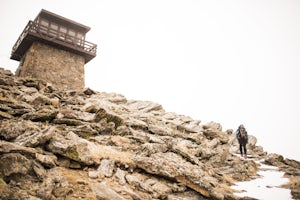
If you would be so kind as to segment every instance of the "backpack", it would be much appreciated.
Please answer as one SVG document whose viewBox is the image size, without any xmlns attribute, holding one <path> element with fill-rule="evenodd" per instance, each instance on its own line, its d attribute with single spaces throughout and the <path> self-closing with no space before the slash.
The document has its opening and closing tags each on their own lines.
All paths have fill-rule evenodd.
<svg viewBox="0 0 300 200">
<path fill-rule="evenodd" d="M 247 136 L 247 132 L 245 130 L 242 132 L 240 132 L 240 134 L 242 138 L 246 138 Z"/>
<path fill-rule="evenodd" d="M 243 127 L 244 131 L 241 131 L 240 127 L 237 132 L 237 138 L 238 140 L 243 139 L 248 140 L 248 137 L 247 132 Z"/>
</svg>

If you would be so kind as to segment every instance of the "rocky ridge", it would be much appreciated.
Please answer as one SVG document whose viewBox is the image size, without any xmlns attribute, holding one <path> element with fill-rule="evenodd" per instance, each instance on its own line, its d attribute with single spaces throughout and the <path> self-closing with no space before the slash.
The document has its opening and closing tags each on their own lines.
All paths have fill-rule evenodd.
<svg viewBox="0 0 300 200">
<path fill-rule="evenodd" d="M 253 199 L 249 197 L 238 197 L 234 195 L 234 190 L 229 187 L 237 181 L 245 181 L 257 177 L 258 164 L 254 161 L 263 159 L 266 164 L 277 166 L 284 171 L 291 182 L 285 186 L 291 189 L 292 194 L 295 199 L 300 198 L 300 189 L 299 183 L 300 165 L 298 161 L 288 159 L 276 154 L 267 154 L 262 147 L 256 145 L 256 140 L 255 136 L 250 136 L 248 147 L 252 159 L 242 159 L 236 155 L 238 149 L 235 137 L 231 130 L 223 131 L 221 124 L 214 122 L 204 124 L 187 116 L 165 111 L 161 105 L 153 102 L 129 100 L 120 94 L 97 92 L 88 88 L 81 91 L 62 91 L 41 80 L 15 77 L 9 70 L 0 69 L 0 199 L 49 200 L 56 199 L 153 199 L 186 200 L 209 199 Z"/>
</svg>

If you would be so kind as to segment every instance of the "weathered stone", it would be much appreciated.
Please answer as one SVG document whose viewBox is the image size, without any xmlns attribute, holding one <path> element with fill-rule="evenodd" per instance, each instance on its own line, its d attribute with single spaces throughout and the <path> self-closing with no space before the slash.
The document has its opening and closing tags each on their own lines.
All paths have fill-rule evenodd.
<svg viewBox="0 0 300 200">
<path fill-rule="evenodd" d="M 55 127 L 51 127 L 42 131 L 27 131 L 23 134 L 17 137 L 14 141 L 16 144 L 29 147 L 35 147 L 40 145 L 44 145 L 47 142 L 54 136 L 56 132 L 56 128 Z"/>
<path fill-rule="evenodd" d="M 71 119 L 75 119 L 87 122 L 92 122 L 95 116 L 96 115 L 86 112 L 81 112 L 83 111 L 74 110 L 69 108 L 67 109 L 60 109 L 60 111 L 57 116 L 57 119 L 63 119 L 61 118 Z"/>
<path fill-rule="evenodd" d="M 265 159 L 265 163 L 268 164 L 277 166 L 279 164 L 283 163 L 284 159 L 283 156 L 279 155 L 280 154 L 270 153 L 272 154 L 268 154 Z"/>
<path fill-rule="evenodd" d="M 18 137 L 26 132 L 40 132 L 41 130 L 37 124 L 33 122 L 29 121 L 15 120 L 10 121 L 6 120 L 1 120 L 0 123 L 0 137 L 4 138 L 4 139 L 9 141 Z"/>
<path fill-rule="evenodd" d="M 162 153 L 167 151 L 168 150 L 168 146 L 166 144 L 150 143 L 144 143 L 146 144 L 142 144 L 139 149 L 140 149 L 141 154 L 144 154 L 142 155 L 148 156 L 155 153 L 162 152 Z"/>
<path fill-rule="evenodd" d="M 124 122 L 122 118 L 116 114 L 109 112 L 102 108 L 100 108 L 97 112 L 94 119 L 96 121 L 94 122 L 99 122 L 100 120 L 105 119 L 108 121 L 106 122 L 112 122 L 114 123 L 116 127 L 121 126 Z"/>
<path fill-rule="evenodd" d="M 140 180 L 137 176 L 129 174 L 125 176 L 126 181 L 132 186 L 135 187 L 139 188 L 140 186 L 141 188 L 142 180 Z"/>
<path fill-rule="evenodd" d="M 187 191 L 189 192 L 177 193 L 179 194 L 174 193 L 176 194 L 171 194 L 167 196 L 167 199 L 170 200 L 208 200 L 208 199 L 202 196 L 201 196 L 197 193 L 193 191 Z"/>
<path fill-rule="evenodd" d="M 161 105 L 159 104 L 148 101 L 132 101 L 128 102 L 128 107 L 132 109 L 138 110 L 142 112 L 146 112 L 159 111 L 164 111 Z"/>
<path fill-rule="evenodd" d="M 164 135 L 171 136 L 175 134 L 175 131 L 169 127 L 167 126 L 163 126 L 160 124 L 150 124 L 148 127 L 148 129 L 151 133 L 159 135 Z"/>
<path fill-rule="evenodd" d="M 32 107 L 27 104 L 26 103 L 15 100 L 16 99 L 1 97 L 0 95 L 0 118 L 2 119 L 6 119 L 4 118 L 10 119 L 14 117 L 12 116 L 19 116 L 33 110 Z"/>
<path fill-rule="evenodd" d="M 87 95 L 91 95 L 96 94 L 96 92 L 89 88 L 87 88 L 82 92 Z"/>
<path fill-rule="evenodd" d="M 118 179 L 118 182 L 122 185 L 126 184 L 126 178 L 125 180 L 126 172 L 125 171 L 120 169 L 121 168 L 117 168 L 116 172 L 114 176 Z"/>
<path fill-rule="evenodd" d="M 33 148 L 25 147 L 9 142 L 1 140 L 0 141 L 0 152 L 4 154 L 7 153 L 19 152 L 20 153 L 23 155 L 27 155 L 31 157 L 34 157 L 37 152 L 37 150 Z"/>
<path fill-rule="evenodd" d="M 37 163 L 38 162 L 33 162 L 32 166 L 33 170 L 38 178 L 39 180 L 43 181 L 43 180 L 46 175 L 46 171 L 41 164 Z"/>
<path fill-rule="evenodd" d="M 199 160 L 195 155 L 199 153 L 199 149 L 198 145 L 193 144 L 191 141 L 185 140 L 175 140 L 172 147 L 172 151 L 180 155 L 185 159 L 189 161 L 194 164 L 199 164 Z"/>
<path fill-rule="evenodd" d="M 0 67 L 0 111 L 12 116 L 0 120 L 0 175 L 0 199 L 87 199 L 91 200 L 104 199 L 186 199 L 190 200 L 203 199 L 253 199 L 249 197 L 236 197 L 230 187 L 235 181 L 246 181 L 257 177 L 258 166 L 257 161 L 265 159 L 268 164 L 276 165 L 292 181 L 284 187 L 292 188 L 292 193 L 296 197 L 300 190 L 297 177 L 300 175 L 299 162 L 267 154 L 262 147 L 256 145 L 257 140 L 253 135 L 249 135 L 248 148 L 249 160 L 236 155 L 239 151 L 239 146 L 234 133 L 222 132 L 222 127 L 219 123 L 211 122 L 204 125 L 188 116 L 166 113 L 160 105 L 152 102 L 128 100 L 122 95 L 113 93 L 97 92 L 90 89 L 82 90 L 71 90 L 59 91 L 44 81 L 33 78 L 23 78 L 17 79 L 11 74 L 2 73 Z"/>
<path fill-rule="evenodd" d="M 147 179 L 145 182 L 141 183 L 141 188 L 145 190 L 152 195 L 153 198 L 159 199 L 163 199 L 167 197 L 167 193 L 168 194 L 172 192 L 172 188 L 168 186 L 167 185 L 167 184 L 160 182 L 154 179 Z"/>
<path fill-rule="evenodd" d="M 92 188 L 98 200 L 99 199 L 108 200 L 112 199 L 117 200 L 125 200 L 125 198 L 124 198 L 107 185 L 105 182 L 100 182 L 102 183 L 98 183 L 94 184 Z"/>
<path fill-rule="evenodd" d="M 186 185 L 188 187 L 190 187 L 205 196 L 210 197 L 210 192 L 211 188 L 210 183 L 203 179 L 205 176 L 205 174 L 201 167 L 193 165 L 185 161 L 176 154 L 172 153 L 158 153 L 156 154 L 152 154 L 151 157 L 143 157 L 137 156 L 134 158 L 136 162 L 138 167 L 144 170 L 149 173 L 161 176 L 175 179 L 179 182 Z"/>
<path fill-rule="evenodd" d="M 1 121 L 3 119 L 12 119 L 13 117 L 13 116 L 5 112 L 0 111 L 0 117 Z"/>
<path fill-rule="evenodd" d="M 104 177 L 111 177 L 113 174 L 114 170 L 114 166 L 115 164 L 113 160 L 111 160 L 104 159 L 100 161 L 102 162 L 101 163 L 100 165 L 96 171 L 89 171 L 89 177 L 93 178 Z"/>
<path fill-rule="evenodd" d="M 51 99 L 43 95 L 39 94 L 38 93 L 37 97 L 34 98 L 30 104 L 36 106 L 47 105 L 51 105 L 52 103 Z"/>
<path fill-rule="evenodd" d="M 38 161 L 44 166 L 48 168 L 51 168 L 56 166 L 57 161 L 57 157 L 54 155 L 45 155 L 38 153 L 36 153 L 35 156 L 36 160 Z"/>
<path fill-rule="evenodd" d="M 91 165 L 98 161 L 93 160 L 94 156 L 93 151 L 97 149 L 96 145 L 84 139 L 78 137 L 75 133 L 69 132 L 65 139 L 64 137 L 58 135 L 52 138 L 51 142 L 49 143 L 48 148 L 54 153 L 59 154 L 68 158 L 72 160 L 85 163 L 87 165 Z"/>
<path fill-rule="evenodd" d="M 48 122 L 53 120 L 53 118 L 54 120 L 57 114 L 57 111 L 49 109 L 43 109 L 41 110 L 40 110 L 36 112 L 31 112 L 23 115 L 22 118 L 26 120 L 37 121 L 45 122 L 48 121 Z"/>
<path fill-rule="evenodd" d="M 104 175 L 106 177 L 111 177 L 113 175 L 115 162 L 112 160 L 103 159 L 102 161 L 101 159 L 101 163 L 98 169 L 99 173 Z"/>
<path fill-rule="evenodd" d="M 26 158 L 26 157 L 18 153 L 8 153 L 10 154 L 5 154 L 1 156 L 0 157 L 0 170 L 1 174 L 5 176 L 9 176 L 13 174 L 27 174 L 32 168 L 31 166 L 32 162 Z"/>
<path fill-rule="evenodd" d="M 285 160 L 284 158 L 284 163 L 294 168 L 300 169 L 300 162 L 299 162 L 295 160 L 286 158 Z"/>
<path fill-rule="evenodd" d="M 79 125 L 72 129 L 69 129 L 78 135 L 79 136 L 83 138 L 87 139 L 93 136 L 95 136 L 105 131 L 105 127 L 103 127 L 100 131 L 98 126 L 96 129 L 94 125 L 93 127 L 89 124 L 84 124 L 83 122 L 83 125 Z M 109 131 L 107 131 L 111 133 L 113 131 L 111 130 Z"/>
<path fill-rule="evenodd" d="M 206 128 L 203 133 L 204 133 L 204 134 L 208 139 L 212 139 L 216 138 L 220 140 L 220 142 L 224 144 L 228 143 L 229 139 L 228 135 L 225 133 L 224 133 L 217 129 L 213 128 Z"/>
<path fill-rule="evenodd" d="M 55 119 L 54 118 L 53 123 L 58 124 L 64 124 L 70 126 L 81 126 L 85 124 L 80 120 L 74 119 L 60 118 L 62 119 Z"/>
<path fill-rule="evenodd" d="M 128 118 L 130 119 L 126 119 L 124 122 L 127 126 L 140 129 L 147 129 L 148 127 L 147 123 L 141 120 L 133 118 Z"/>
<path fill-rule="evenodd" d="M 222 127 L 220 123 L 217 123 L 212 121 L 204 125 L 203 126 L 204 129 L 212 129 L 220 131 L 222 131 Z"/>
<path fill-rule="evenodd" d="M 179 130 L 183 130 L 187 132 L 196 133 L 203 131 L 203 130 L 202 126 L 200 126 L 196 124 L 182 124 L 184 125 L 179 125 L 178 128 Z"/>
</svg>

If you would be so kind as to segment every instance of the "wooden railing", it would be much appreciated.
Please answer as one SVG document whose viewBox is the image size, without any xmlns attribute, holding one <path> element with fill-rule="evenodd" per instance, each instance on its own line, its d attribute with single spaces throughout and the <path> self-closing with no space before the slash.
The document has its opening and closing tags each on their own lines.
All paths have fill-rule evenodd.
<svg viewBox="0 0 300 200">
<path fill-rule="evenodd" d="M 46 26 L 36 23 L 32 21 L 29 21 L 13 47 L 13 51 L 15 51 L 21 43 L 28 33 L 32 33 L 39 34 L 40 37 L 49 40 L 53 41 L 56 40 L 65 42 L 65 43 L 73 46 L 74 48 L 82 50 L 89 53 L 96 54 L 97 49 L 97 45 L 92 43 L 68 34 L 52 28 L 48 26 Z"/>
</svg>

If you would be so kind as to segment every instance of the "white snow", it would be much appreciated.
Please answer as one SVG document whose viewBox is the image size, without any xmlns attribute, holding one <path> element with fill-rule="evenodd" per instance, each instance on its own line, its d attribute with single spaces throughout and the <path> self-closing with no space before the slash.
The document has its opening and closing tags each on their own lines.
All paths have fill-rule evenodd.
<svg viewBox="0 0 300 200">
<path fill-rule="evenodd" d="M 236 185 L 232 186 L 232 188 L 239 191 L 239 192 L 235 193 L 235 195 L 242 197 L 246 196 L 256 198 L 262 200 L 270 200 L 268 199 L 277 200 L 292 200 L 292 197 L 289 189 L 281 188 L 280 186 L 288 182 L 288 178 L 283 178 L 284 172 L 280 172 L 277 167 L 265 165 L 261 163 L 260 162 L 261 167 L 258 173 L 261 177 L 258 178 L 250 181 L 241 182 L 237 182 Z"/>
</svg>

